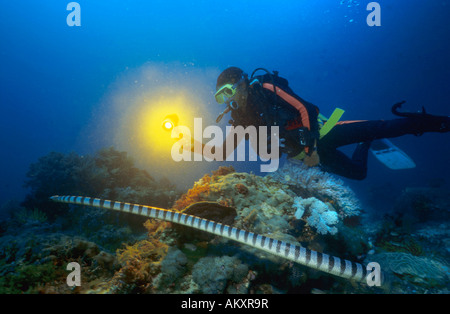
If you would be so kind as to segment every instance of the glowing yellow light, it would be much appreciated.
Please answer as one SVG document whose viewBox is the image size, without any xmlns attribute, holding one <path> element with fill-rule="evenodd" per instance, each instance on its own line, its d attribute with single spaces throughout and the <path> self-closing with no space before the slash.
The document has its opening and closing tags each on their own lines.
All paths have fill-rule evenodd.
<svg viewBox="0 0 450 314">
<path fill-rule="evenodd" d="M 215 108 L 212 94 L 217 74 L 217 69 L 208 68 L 204 69 L 197 67 L 187 68 L 185 64 L 171 63 L 159 64 L 150 62 L 138 67 L 127 69 L 111 86 L 101 103 L 93 114 L 92 123 L 83 137 L 87 145 L 94 147 L 101 147 L 105 145 L 113 145 L 116 149 L 126 152 L 133 160 L 136 166 L 149 172 L 155 179 L 163 177 L 167 178 L 179 187 L 188 188 L 205 173 L 218 167 L 214 164 L 200 162 L 192 163 L 174 161 L 171 154 L 174 144 L 180 141 L 180 135 L 177 131 L 177 127 L 186 127 L 194 132 L 194 118 L 202 118 L 205 126 L 213 124 L 217 109 L 212 112 L 208 109 Z M 175 113 L 179 118 L 178 122 L 172 121 L 172 128 L 168 129 L 164 122 L 165 118 Z M 172 139 L 172 134 L 177 137 Z"/>
<path fill-rule="evenodd" d="M 165 129 L 169 131 L 173 128 L 173 123 L 170 121 L 165 121 L 164 126 Z"/>
<path fill-rule="evenodd" d="M 121 137 L 120 142 L 125 146 L 128 151 L 141 160 L 146 161 L 154 165 L 156 159 L 160 164 L 164 160 L 171 161 L 171 151 L 173 144 L 179 140 L 179 138 L 172 138 L 172 131 L 174 127 L 181 125 L 193 128 L 195 102 L 193 98 L 181 92 L 174 95 L 160 94 L 141 100 L 138 105 L 133 108 L 129 108 L 127 114 L 123 116 L 122 129 L 117 133 Z"/>
<path fill-rule="evenodd" d="M 167 116 L 166 116 L 163 121 L 163 128 L 167 131 L 171 131 L 174 127 L 178 125 L 179 118 L 178 117 L 176 114 L 172 114 Z"/>
</svg>

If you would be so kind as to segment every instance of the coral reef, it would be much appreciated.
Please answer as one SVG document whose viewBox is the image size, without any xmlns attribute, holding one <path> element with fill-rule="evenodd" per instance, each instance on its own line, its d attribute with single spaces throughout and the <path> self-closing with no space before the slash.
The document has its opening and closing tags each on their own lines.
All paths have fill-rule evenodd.
<svg viewBox="0 0 450 314">
<path fill-rule="evenodd" d="M 205 175 L 180 197 L 171 184 L 153 179 L 147 172 L 137 169 L 125 153 L 110 148 L 98 152 L 94 157 L 51 153 L 31 166 L 26 184 L 32 190 L 22 206 L 11 204 L 7 223 L 1 223 L 0 246 L 0 292 L 8 293 L 306 293 L 380 292 L 348 283 L 292 263 L 262 251 L 210 234 L 205 236 L 188 228 L 152 219 L 131 221 L 124 213 L 112 215 L 101 209 L 54 205 L 46 200 L 50 194 L 76 194 L 158 206 L 199 216 L 311 249 L 358 261 L 379 262 L 383 270 L 395 277 L 391 292 L 399 293 L 430 292 L 447 292 L 449 271 L 446 261 L 450 253 L 448 238 L 448 194 L 443 186 L 411 189 L 406 189 L 395 204 L 395 213 L 375 222 L 349 224 L 350 219 L 359 222 L 361 207 L 353 192 L 338 179 L 315 168 L 310 168 L 288 162 L 277 172 L 263 177 L 249 173 L 238 173 L 231 167 L 224 167 Z M 78 262 L 83 268 L 83 286 L 71 289 L 65 283 L 67 262 Z"/>
<path fill-rule="evenodd" d="M 44 290 L 43 287 L 36 288 L 36 286 L 51 283 L 64 276 L 62 269 L 55 269 L 54 265 L 50 262 L 38 265 L 19 265 L 14 269 L 14 273 L 10 272 L 2 273 L 5 271 L 0 263 L 1 274 L 0 281 L 0 293 L 5 294 L 9 294 L 30 293 Z"/>
<path fill-rule="evenodd" d="M 313 197 L 305 199 L 299 197 L 295 197 L 294 200 L 294 209 L 296 209 L 294 216 L 298 219 L 300 219 L 305 215 L 307 216 L 306 220 L 309 226 L 315 228 L 319 234 L 325 234 L 329 233 L 333 235 L 337 233 L 336 225 L 339 221 L 337 212 L 333 208 L 332 206 L 325 203 Z"/>
<path fill-rule="evenodd" d="M 211 294 L 224 293 L 227 286 L 235 286 L 243 281 L 246 277 L 248 273 L 248 266 L 240 262 L 236 257 L 223 256 L 221 257 L 204 257 L 197 262 L 193 268 L 192 273 L 193 280 L 201 287 L 201 292 L 204 293 Z M 238 291 L 241 293 L 245 293 L 245 291 Z M 233 290 L 232 292 L 236 293 L 236 289 Z"/>
<path fill-rule="evenodd" d="M 276 180 L 271 176 L 262 177 L 247 173 L 235 173 L 232 168 L 222 167 L 211 175 L 206 174 L 185 194 L 175 203 L 174 210 L 182 211 L 217 221 L 221 221 L 231 205 L 235 214 L 232 220 L 226 223 L 247 230 L 299 245 L 298 240 L 295 235 L 296 229 L 293 222 L 299 219 L 295 217 L 296 208 L 293 203 L 302 204 L 304 211 L 300 217 L 307 223 L 307 230 L 315 229 L 316 235 L 329 234 L 333 235 L 337 233 L 338 214 L 336 208 L 331 204 L 330 199 L 312 197 L 305 199 L 297 196 L 289 186 Z M 282 267 L 278 265 L 285 263 L 280 258 L 252 248 L 238 245 L 222 238 L 215 238 L 210 235 L 206 238 L 199 236 L 197 232 L 183 227 L 165 229 L 166 239 L 178 239 L 171 242 L 179 247 L 185 245 L 187 241 L 193 241 L 194 252 L 202 242 L 209 256 L 205 261 L 200 255 L 193 259 L 188 253 L 185 272 L 177 271 L 179 266 L 175 264 L 173 268 L 174 272 L 181 276 L 177 281 L 176 287 L 168 287 L 165 278 L 175 278 L 166 269 L 152 279 L 154 283 L 159 283 L 160 288 L 167 292 L 182 291 L 213 293 L 223 292 L 235 284 L 242 290 L 242 285 L 230 279 L 226 270 L 217 282 L 211 280 L 209 284 L 205 286 L 205 272 L 211 269 L 219 259 L 228 256 L 240 256 L 239 260 L 245 260 L 245 264 L 248 270 L 252 272 L 251 278 L 267 278 L 288 276 L 293 284 L 301 284 L 308 278 L 302 268 Z M 167 256 L 169 265 L 173 264 L 172 259 Z M 188 238 L 183 234 L 196 235 Z M 213 269 L 212 273 L 217 275 L 218 271 Z M 359 253 L 362 246 L 357 246 Z M 204 271 L 200 277 L 200 270 Z M 184 265 L 185 261 L 183 256 L 182 260 Z M 208 266 L 203 265 L 208 261 Z M 170 230 L 176 230 L 175 234 Z"/>
<path fill-rule="evenodd" d="M 25 184 L 30 190 L 23 203 L 11 212 L 11 216 L 16 220 L 24 220 L 40 222 L 59 223 L 62 230 L 69 231 L 98 243 L 110 251 L 114 251 L 121 246 L 124 241 L 132 240 L 145 230 L 142 226 L 145 220 L 139 217 L 125 216 L 99 209 L 86 210 L 82 208 L 57 204 L 49 201 L 49 197 L 56 194 L 68 193 L 78 195 L 92 196 L 137 203 L 150 204 L 161 207 L 170 208 L 179 194 L 167 179 L 156 180 L 149 173 L 134 166 L 134 161 L 124 152 L 120 152 L 111 147 L 99 150 L 94 156 L 87 155 L 81 156 L 75 153 L 65 154 L 52 152 L 30 165 Z"/>
<path fill-rule="evenodd" d="M 38 208 L 51 217 L 62 214 L 61 206 L 56 206 L 47 199 L 51 196 L 60 194 L 83 195 L 138 203 L 151 204 L 161 207 L 170 207 L 172 203 L 178 196 L 173 186 L 166 179 L 156 180 L 145 171 L 135 167 L 133 161 L 128 157 L 126 152 L 120 152 L 111 147 L 99 151 L 93 156 L 86 155 L 82 156 L 72 153 L 66 155 L 61 153 L 53 152 L 40 158 L 36 163 L 32 163 L 29 168 L 25 185 L 30 191 L 22 205 L 28 209 Z"/>
<path fill-rule="evenodd" d="M 170 207 L 179 194 L 167 179 L 156 180 L 145 171 L 136 168 L 125 152 L 120 152 L 112 148 L 99 150 L 94 156 L 81 156 L 74 153 L 66 154 L 52 152 L 30 165 L 25 185 L 30 191 L 21 205 L 10 203 L 4 212 L 9 216 L 1 222 L 0 253 L 0 273 L 3 279 L 1 285 L 6 293 L 96 293 L 111 292 L 113 287 L 120 291 L 120 285 L 109 284 L 115 272 L 119 275 L 133 273 L 137 282 L 145 270 L 145 265 L 153 265 L 145 259 L 152 258 L 157 270 L 158 255 L 161 261 L 168 246 L 151 237 L 143 242 L 135 242 L 145 231 L 143 219 L 114 214 L 101 209 L 62 205 L 50 202 L 48 197 L 55 194 L 68 193 L 79 195 L 89 195 L 133 202 L 148 203 L 159 206 Z M 83 267 L 83 280 L 87 281 L 82 288 L 70 289 L 67 285 L 65 279 L 67 272 L 64 267 L 70 262 L 77 262 Z M 120 259 L 122 269 L 113 252 L 126 244 L 116 255 Z M 143 288 L 136 284 L 137 289 Z M 47 276 L 52 272 L 54 276 Z"/>
<path fill-rule="evenodd" d="M 117 252 L 117 258 L 122 267 L 116 274 L 111 283 L 113 292 L 118 293 L 149 293 L 153 292 L 153 279 L 160 271 L 160 264 L 167 252 L 168 246 L 156 240 L 142 240 Z"/>
<path fill-rule="evenodd" d="M 229 225 L 233 225 L 237 214 L 235 208 L 222 205 L 218 203 L 214 202 L 208 202 L 204 201 L 192 204 L 183 211 L 184 213 L 207 219 L 224 224 Z M 214 236 L 210 234 L 203 231 L 195 230 L 191 228 L 180 225 L 175 225 L 174 228 L 180 235 L 184 239 L 181 241 L 190 241 L 195 240 L 200 241 L 205 240 L 211 240 Z"/>
<path fill-rule="evenodd" d="M 163 286 L 173 285 L 177 280 L 183 277 L 187 270 L 187 266 L 188 260 L 185 254 L 180 250 L 175 247 L 170 247 L 166 256 L 161 263 L 161 276 L 159 285 L 162 287 Z"/>
<path fill-rule="evenodd" d="M 224 203 L 235 208 L 237 212 L 235 223 L 238 227 L 247 226 L 248 230 L 263 234 L 268 233 L 272 233 L 280 230 L 289 229 L 288 221 L 288 215 L 292 215 L 292 210 L 293 194 L 285 192 L 282 185 L 270 179 L 246 173 L 230 173 L 225 175 L 215 177 L 212 181 L 208 183 L 209 189 L 209 193 L 202 199 L 206 201 L 214 201 L 220 203 Z M 254 217 L 249 219 L 249 215 Z M 243 189 L 247 192 L 242 193 Z"/>
<path fill-rule="evenodd" d="M 236 173 L 232 168 L 220 167 L 218 171 L 214 172 L 211 177 L 208 173 L 198 181 L 194 183 L 194 186 L 175 203 L 174 210 L 184 211 L 190 204 L 201 202 L 215 202 L 224 206 L 235 208 L 237 213 L 234 223 L 238 226 L 261 234 L 270 233 L 291 228 L 288 222 L 289 216 L 293 214 L 292 205 L 294 194 L 291 192 L 286 192 L 286 187 L 273 180 L 268 177 L 262 177 L 246 173 Z"/>
<path fill-rule="evenodd" d="M 404 189 L 400 196 L 396 199 L 394 207 L 394 212 L 401 214 L 408 215 L 413 219 L 412 223 L 423 223 L 432 220 L 439 220 L 446 221 L 450 220 L 450 200 L 448 196 L 450 192 L 448 188 L 439 186 L 440 187 L 409 188 Z"/>
<path fill-rule="evenodd" d="M 32 230 L 16 236 L 9 234 L 0 238 L 0 293 L 86 293 L 99 283 L 108 281 L 113 275 L 117 265 L 115 256 L 104 251 L 96 244 L 77 237 L 71 237 L 58 233 L 42 233 L 37 236 Z M 80 264 L 83 270 L 83 283 L 82 287 L 74 290 L 66 285 L 66 279 L 67 273 L 66 266 L 70 262 L 76 262 Z"/>
<path fill-rule="evenodd" d="M 352 190 L 343 183 L 343 181 L 328 173 L 322 171 L 316 167 L 309 167 L 300 162 L 300 164 L 287 161 L 278 171 L 271 175 L 273 179 L 289 186 L 298 195 L 304 198 L 315 197 L 323 201 L 333 202 L 336 206 L 339 214 L 342 218 L 357 215 L 361 212 L 361 205 Z"/>
<path fill-rule="evenodd" d="M 120 270 L 116 273 L 113 279 L 108 283 L 109 289 L 114 293 L 150 293 L 155 292 L 155 284 L 152 282 L 161 271 L 161 263 L 167 254 L 169 246 L 159 240 L 169 224 L 165 222 L 161 223 L 150 219 L 145 222 L 145 226 L 149 232 L 146 239 L 140 240 L 131 245 L 126 245 L 125 247 L 116 251 L 118 261 L 121 266 Z"/>
<path fill-rule="evenodd" d="M 192 204 L 209 199 L 210 188 L 211 184 L 215 182 L 221 176 L 231 173 L 235 171 L 232 166 L 228 167 L 221 166 L 218 170 L 212 172 L 212 176 L 206 173 L 199 181 L 195 182 L 193 187 L 180 197 L 175 203 L 173 207 L 174 210 L 181 211 L 188 207 Z M 217 203 L 227 206 L 233 204 L 228 204 L 226 200 L 221 199 Z"/>
<path fill-rule="evenodd" d="M 390 252 L 388 253 L 382 253 L 371 256 L 370 261 L 379 263 L 384 272 L 391 272 L 398 278 L 426 288 L 448 287 L 450 280 L 450 268 L 446 264 L 430 258 L 414 256 L 408 253 L 398 252 Z M 394 279 L 394 286 L 396 283 Z"/>
<path fill-rule="evenodd" d="M 43 212 L 38 209 L 28 210 L 24 208 L 21 208 L 20 210 L 14 213 L 13 214 L 13 219 L 17 219 L 18 223 L 23 224 L 31 223 L 40 224 L 45 223 L 47 220 L 47 215 Z"/>
<path fill-rule="evenodd" d="M 387 292 L 400 293 L 448 293 L 449 281 L 449 267 L 448 262 L 450 254 L 448 237 L 449 233 L 448 213 L 449 195 L 444 187 L 411 188 L 407 188 L 399 195 L 392 211 L 374 224 L 365 226 L 366 232 L 369 236 L 372 248 L 367 256 L 365 261 L 377 261 L 391 280 L 391 289 Z"/>
<path fill-rule="evenodd" d="M 219 168 L 221 175 L 216 172 L 211 176 L 207 174 L 193 185 L 194 186 L 175 203 L 174 209 L 181 210 L 193 203 L 204 201 L 212 201 L 236 208 L 237 214 L 235 221 L 235 226 L 262 234 L 274 234 L 285 239 L 290 234 L 294 233 L 292 225 L 294 219 L 302 219 L 319 234 L 336 234 L 338 230 L 338 223 L 345 217 L 358 215 L 360 206 L 352 191 L 346 187 L 338 180 L 316 169 L 306 168 L 302 166 L 288 164 L 274 175 L 262 177 L 246 173 L 236 173 L 231 169 Z M 297 196 L 300 188 L 301 196 Z"/>
<path fill-rule="evenodd" d="M 291 276 L 290 282 L 300 285 L 308 277 L 296 268 L 288 267 L 279 268 L 280 258 L 249 247 L 242 247 L 225 239 L 212 237 L 204 238 L 189 229 L 173 226 L 169 223 L 148 220 L 145 224 L 148 230 L 148 237 L 124 248 L 117 252 L 121 268 L 109 283 L 108 291 L 119 293 L 147 293 L 159 291 L 172 292 L 233 293 L 248 292 L 252 281 L 258 278 L 282 276 Z M 222 222 L 226 219 L 232 219 L 225 223 L 261 234 L 267 234 L 274 238 L 298 244 L 294 234 L 295 229 L 291 223 L 295 218 L 294 199 L 297 195 L 285 185 L 269 177 L 262 177 L 246 173 L 235 173 L 233 168 L 221 167 L 210 175 L 206 174 L 174 204 L 173 209 Z M 337 214 L 331 205 L 315 198 L 311 198 L 303 201 L 308 213 L 304 219 L 310 218 L 310 225 L 322 233 L 322 228 L 327 229 L 327 233 L 335 233 L 334 221 L 330 218 L 330 212 Z M 326 227 L 319 222 L 313 222 L 312 218 L 319 219 L 327 218 Z M 246 263 L 242 263 L 239 256 L 245 257 Z M 196 236 L 186 237 L 187 234 Z"/>
<path fill-rule="evenodd" d="M 350 198 L 353 194 L 343 186 L 339 186 L 340 182 L 331 180 L 329 176 L 316 171 L 312 175 L 316 183 L 312 188 L 306 189 L 306 184 L 301 196 L 295 193 L 298 189 L 286 183 L 286 180 L 278 180 L 280 176 L 267 176 L 263 177 L 247 173 L 237 173 L 231 168 L 222 167 L 211 175 L 206 174 L 185 194 L 175 204 L 174 209 L 179 211 L 188 210 L 192 204 L 201 204 L 204 213 L 194 213 L 199 216 L 208 218 L 208 210 L 213 214 L 215 210 L 212 202 L 232 206 L 237 214 L 233 221 L 226 223 L 246 230 L 299 245 L 299 239 L 310 241 L 309 247 L 316 245 L 313 240 L 319 235 L 337 235 L 338 225 L 343 216 L 358 214 L 356 199 Z M 182 241 L 209 241 L 208 250 L 212 252 L 217 245 L 223 249 L 226 244 L 230 254 L 244 254 L 250 269 L 255 270 L 265 277 L 267 269 L 261 271 L 254 258 L 266 265 L 270 263 L 284 263 L 279 258 L 249 247 L 240 247 L 224 239 L 214 239 L 210 234 L 207 239 L 197 236 L 186 238 L 185 236 L 177 238 Z M 298 223 L 300 219 L 305 222 L 301 232 L 301 237 L 298 237 Z M 328 191 L 318 194 L 314 193 L 325 186 Z M 185 229 L 184 233 L 195 234 L 199 232 Z M 355 245 L 359 253 L 364 245 Z M 362 237 L 358 237 L 356 241 L 363 241 Z M 348 204 L 342 208 L 338 204 Z M 351 207 L 353 211 L 347 211 Z M 310 197 L 301 198 L 306 195 Z M 343 210 L 347 210 L 344 215 Z M 309 233 L 308 237 L 304 236 Z"/>
</svg>

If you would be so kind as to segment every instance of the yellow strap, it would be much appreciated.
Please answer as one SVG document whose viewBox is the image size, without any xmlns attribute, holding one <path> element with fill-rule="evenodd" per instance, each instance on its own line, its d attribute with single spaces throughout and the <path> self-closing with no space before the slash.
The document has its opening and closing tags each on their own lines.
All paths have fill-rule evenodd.
<svg viewBox="0 0 450 314">
<path fill-rule="evenodd" d="M 320 120 L 325 121 L 329 119 L 322 114 L 320 113 L 319 112 L 318 117 L 319 122 Z"/>
<path fill-rule="evenodd" d="M 322 138 L 331 131 L 331 130 L 336 124 L 340 119 L 345 111 L 339 108 L 336 108 L 330 117 L 321 129 L 320 129 L 319 133 L 320 135 L 320 139 Z"/>
<path fill-rule="evenodd" d="M 322 138 L 331 131 L 331 130 L 336 124 L 340 119 L 345 111 L 339 108 L 336 108 L 333 112 L 329 119 L 327 119 L 321 114 L 319 114 L 319 119 L 323 120 L 327 120 L 326 122 L 321 128 L 319 132 L 320 136 L 320 140 Z M 302 152 L 295 156 L 290 159 L 293 159 L 302 160 L 306 156 L 306 152 L 303 150 Z"/>
<path fill-rule="evenodd" d="M 297 155 L 293 157 L 291 157 L 291 159 L 304 160 L 302 159 L 306 156 L 306 152 L 303 150 L 302 152 Z"/>
</svg>

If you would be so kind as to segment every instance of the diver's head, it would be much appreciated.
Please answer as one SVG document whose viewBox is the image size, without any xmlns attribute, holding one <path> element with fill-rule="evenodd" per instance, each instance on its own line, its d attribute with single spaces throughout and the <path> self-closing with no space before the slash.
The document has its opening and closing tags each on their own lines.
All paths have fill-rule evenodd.
<svg viewBox="0 0 450 314">
<path fill-rule="evenodd" d="M 215 99 L 219 104 L 235 102 L 241 107 L 246 105 L 246 103 L 248 92 L 248 77 L 241 68 L 233 67 L 229 67 L 222 72 L 219 76 L 217 80 L 216 87 Z"/>
</svg>

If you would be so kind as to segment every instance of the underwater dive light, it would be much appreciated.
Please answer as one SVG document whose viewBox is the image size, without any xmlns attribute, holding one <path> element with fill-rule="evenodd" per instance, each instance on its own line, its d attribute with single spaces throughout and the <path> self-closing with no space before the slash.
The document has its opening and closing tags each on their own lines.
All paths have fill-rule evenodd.
<svg viewBox="0 0 450 314">
<path fill-rule="evenodd" d="M 163 119 L 162 124 L 163 129 L 167 131 L 171 131 L 174 127 L 178 125 L 178 121 L 179 121 L 178 117 L 176 114 L 172 114 L 167 116 Z"/>
</svg>

